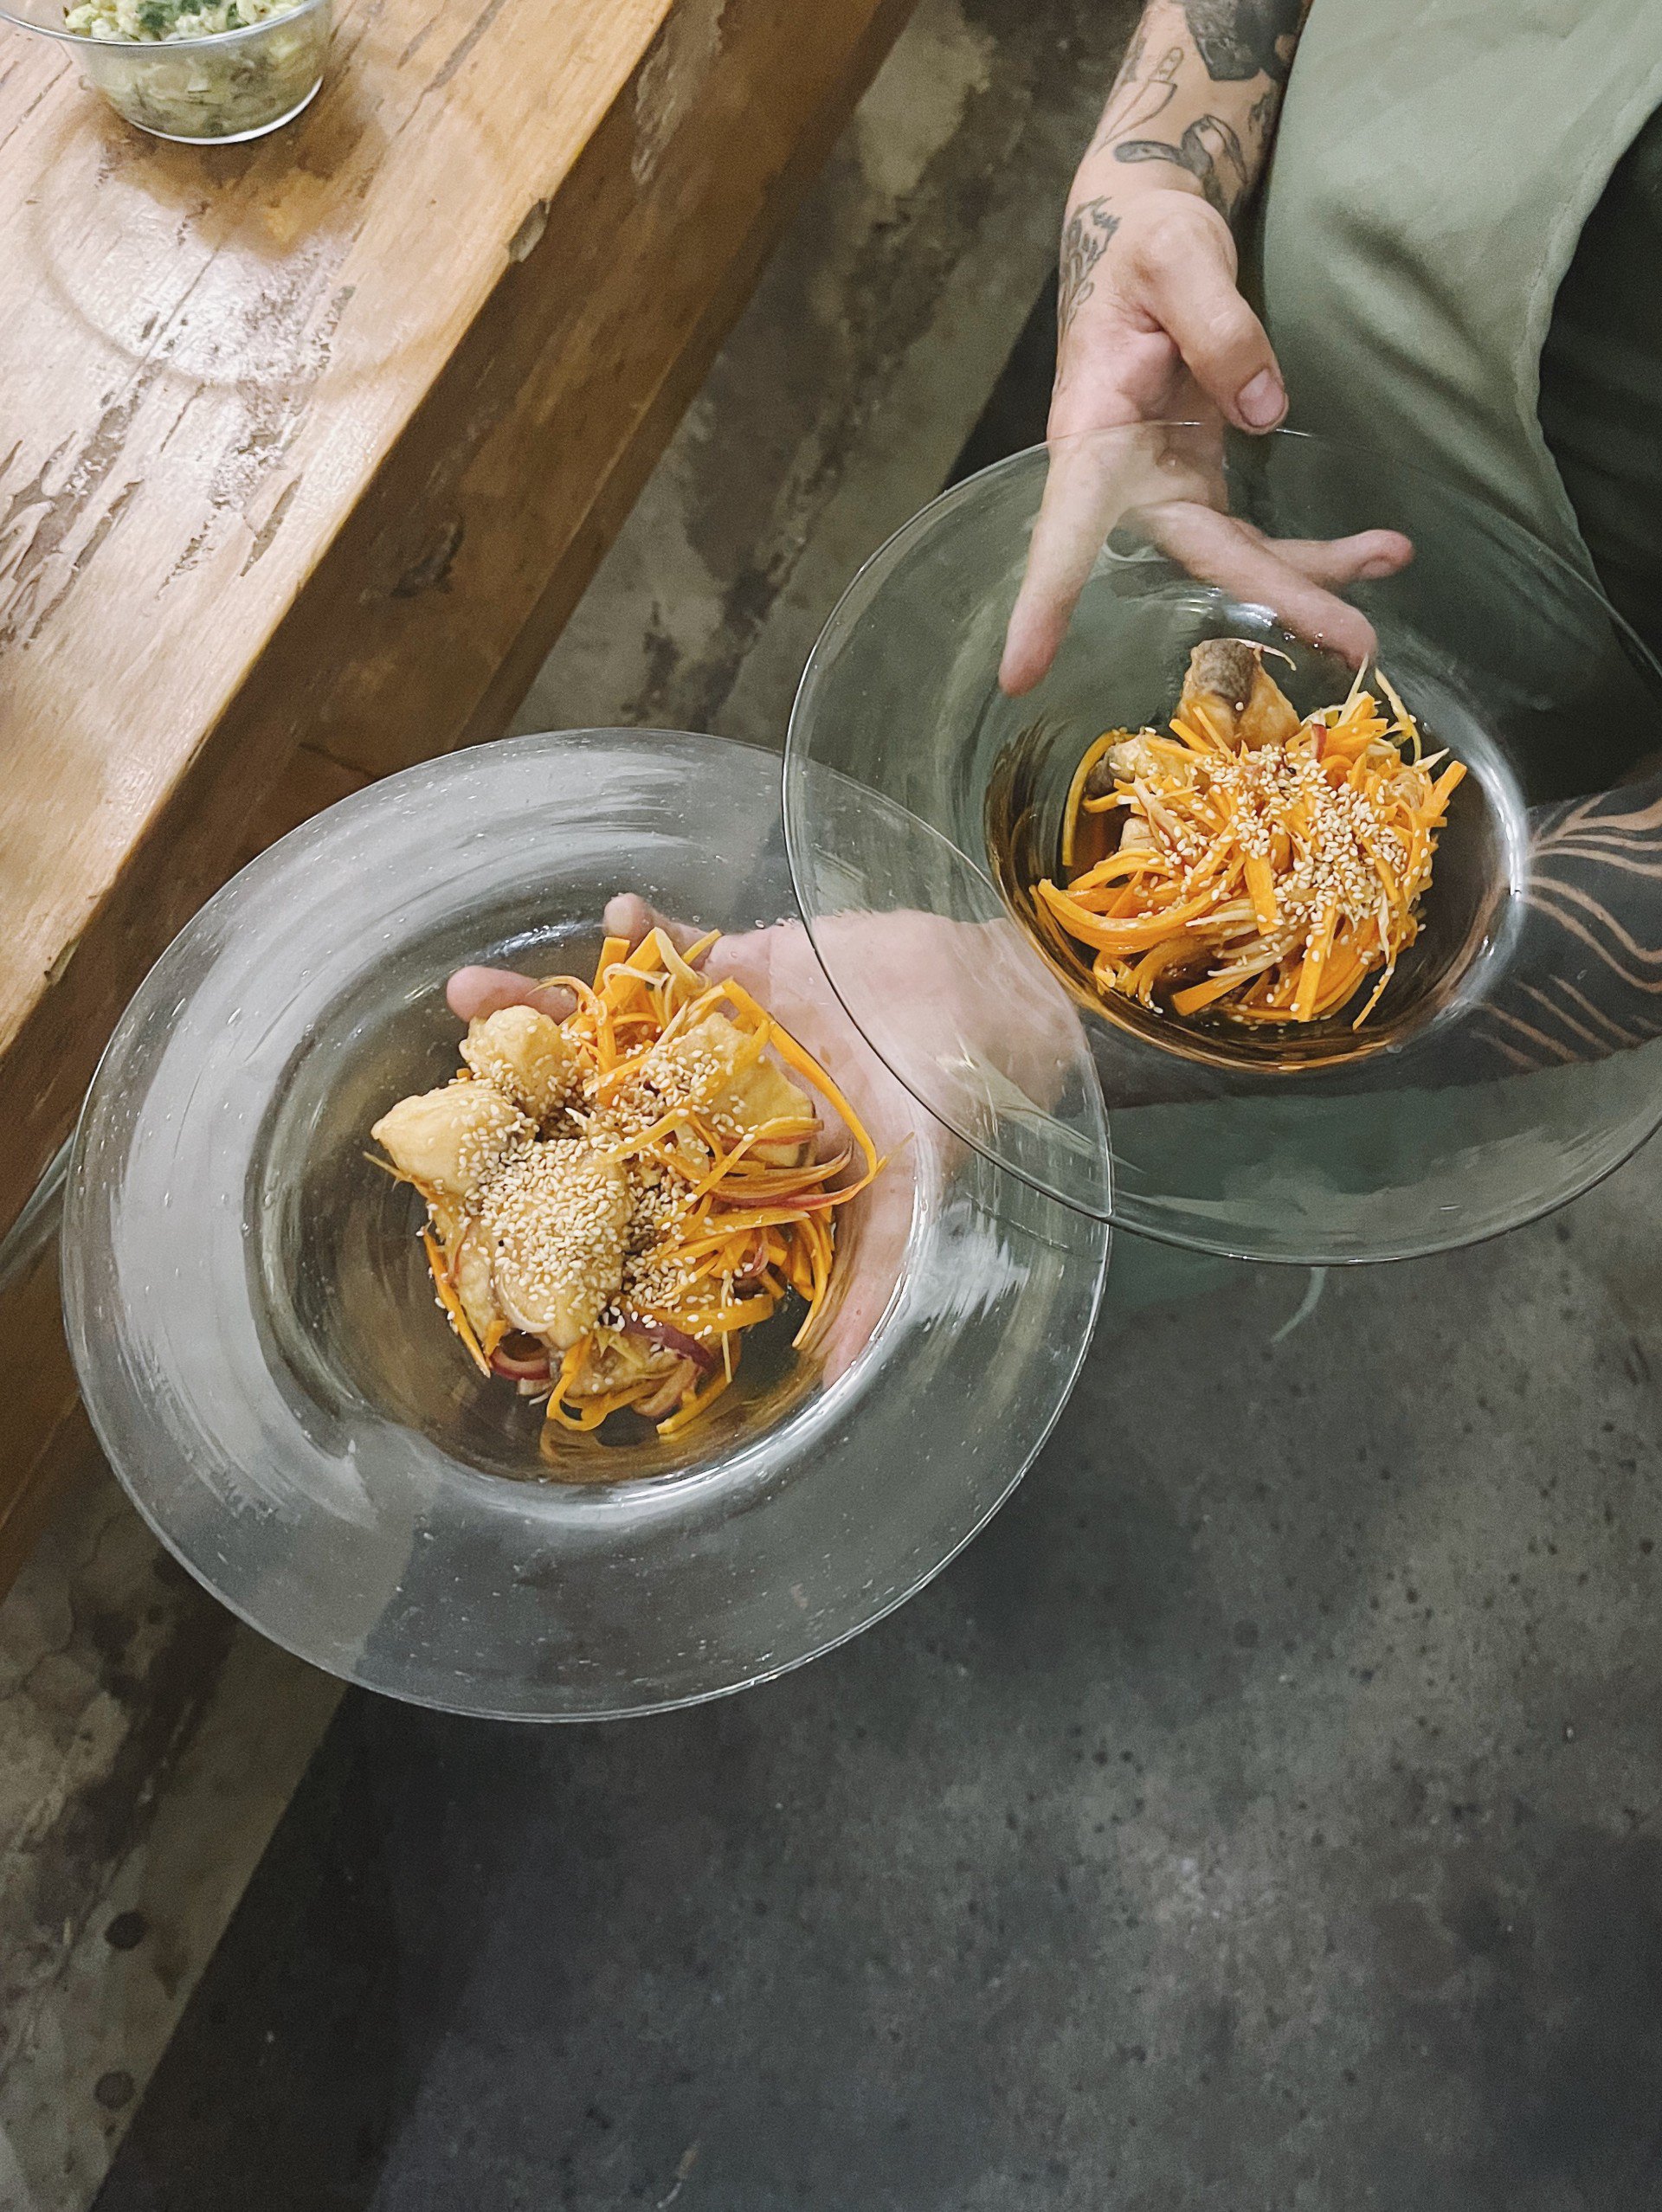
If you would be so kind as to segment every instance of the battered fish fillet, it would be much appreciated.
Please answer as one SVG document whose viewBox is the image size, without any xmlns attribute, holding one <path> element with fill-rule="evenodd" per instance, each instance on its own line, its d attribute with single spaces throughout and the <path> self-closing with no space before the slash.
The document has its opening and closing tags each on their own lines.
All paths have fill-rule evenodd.
<svg viewBox="0 0 1662 2212">
<path fill-rule="evenodd" d="M 459 1078 L 439 1089 L 403 1099 L 374 1124 L 370 1132 L 401 1172 L 447 1200 L 465 1201 L 503 1161 L 512 1146 L 534 1135 L 533 1125 L 521 1109 L 490 1083 Z"/>
<path fill-rule="evenodd" d="M 811 1122 L 816 1119 L 813 1102 L 765 1053 L 746 1068 L 738 1064 L 751 1041 L 720 1013 L 712 1013 L 662 1046 L 654 1057 L 690 1077 L 692 1096 L 700 1105 L 747 1132 L 776 1121 Z M 753 1157 L 773 1165 L 795 1166 L 804 1157 L 804 1142 L 763 1141 L 752 1148 Z"/>
</svg>

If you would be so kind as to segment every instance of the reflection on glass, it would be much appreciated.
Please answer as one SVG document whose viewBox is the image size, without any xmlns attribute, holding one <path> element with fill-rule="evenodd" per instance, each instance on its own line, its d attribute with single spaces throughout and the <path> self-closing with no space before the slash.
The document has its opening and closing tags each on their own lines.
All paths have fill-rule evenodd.
<svg viewBox="0 0 1662 2212">
<path fill-rule="evenodd" d="M 888 1064 L 948 1125 L 1064 1202 L 1169 1240 L 1240 1256 L 1319 1262 L 1401 1257 L 1490 1235 L 1562 1202 L 1627 1156 L 1659 1120 L 1654 1010 L 1662 974 L 1662 693 L 1654 666 L 1589 583 L 1512 524 L 1410 471 L 1294 434 L 1216 446 L 1189 426 L 1141 426 L 1022 453 L 956 487 L 906 527 L 861 573 L 829 622 L 802 683 L 788 746 L 786 820 L 800 897 L 834 982 Z M 1377 660 L 1426 732 L 1469 770 L 1451 803 L 1420 938 L 1370 1022 L 1257 1030 L 1102 1001 L 1085 961 L 1035 912 L 1034 884 L 1058 872 L 1066 793 L 1085 750 L 1105 730 L 1163 723 L 1197 643 L 1231 636 L 1277 650 L 1276 674 L 1301 715 L 1343 697 L 1358 662 Z M 944 1074 L 952 1054 L 884 1019 L 847 951 L 851 916 L 914 910 L 1021 924 L 1024 941 L 996 974 L 970 970 L 978 1004 L 960 1020 L 981 1036 L 1060 982 L 1083 1029 L 1107 1114 L 1106 1161 L 1086 1167 L 1091 1119 L 1076 1086 L 970 1113 Z M 832 809 L 820 797 L 828 775 L 843 796 Z"/>
<path fill-rule="evenodd" d="M 86 1399 L 108 1456 L 157 1533 L 221 1598 L 267 1634 L 351 1681 L 449 1708 L 524 1718 L 584 1718 L 679 1703 L 758 1680 L 821 1652 L 901 1602 L 970 1538 L 1018 1481 L 1065 1399 L 1090 1337 L 1107 1236 L 935 1124 L 853 1030 L 796 921 L 778 815 L 776 762 L 746 747 L 673 733 L 589 732 L 504 741 L 389 778 L 281 840 L 210 902 L 164 955 L 124 1017 L 90 1095 L 72 1163 L 63 1248 L 66 1316 Z M 744 1386 L 678 1439 L 638 1434 L 603 1446 L 608 1481 L 551 1482 L 538 1451 L 540 1411 L 477 1375 L 437 1308 L 419 1242 L 420 1203 L 366 1157 L 365 1130 L 391 1100 L 448 1077 L 461 1030 L 444 1003 L 447 977 L 481 961 L 539 974 L 592 966 L 608 900 L 625 891 L 726 936 L 727 957 L 799 1028 L 892 1158 L 883 1176 L 847 1208 L 820 1362 L 751 1360 Z"/>
</svg>

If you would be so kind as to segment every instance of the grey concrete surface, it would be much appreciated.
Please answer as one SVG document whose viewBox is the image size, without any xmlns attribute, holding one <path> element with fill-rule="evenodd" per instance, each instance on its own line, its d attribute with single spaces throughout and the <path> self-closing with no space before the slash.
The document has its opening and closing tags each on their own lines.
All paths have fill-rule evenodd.
<svg viewBox="0 0 1662 2212">
<path fill-rule="evenodd" d="M 724 1705 L 615 1727 L 537 1734 L 345 1699 L 141 2102 L 99 2212 L 1652 2212 L 1662 2202 L 1662 1653 L 1657 1645 L 1662 1153 L 1651 1153 L 1562 1216 L 1476 1252 L 1328 1281 L 1300 1322 L 1306 1276 L 1201 1264 L 1122 1242 L 1102 1329 L 1078 1395 L 1022 1491 L 965 1557 L 901 1615 L 817 1667 Z M 1124 13 L 933 0 L 886 85 L 845 146 L 526 707 L 529 723 L 662 717 L 766 737 L 839 575 L 938 480 L 1015 342 L 970 458 L 1024 441 L 1042 414 L 1047 354 L 1038 292 L 1064 163 Z"/>
<path fill-rule="evenodd" d="M 77 2212 L 91 2200 L 138 2098 L 332 1714 L 338 1686 L 238 1625 L 158 1547 L 87 1437 L 82 1463 L 0 1611 L 0 2212 Z"/>
<path fill-rule="evenodd" d="M 1180 1259 L 1151 1287 L 1131 1250 L 1081 1388 L 1028 1482 L 980 1541 L 911 1607 L 843 1652 L 770 1688 L 683 1715 L 553 1735 L 468 1725 L 350 1696 L 201 1987 L 100 2200 L 100 2212 L 602 2212 L 632 2205 L 732 2212 L 1641 2212 L 1662 2201 L 1662 1769 L 1658 1759 L 1662 1308 L 1653 1235 L 1662 1156 L 1651 1154 L 1563 1217 L 1465 1256 L 1329 1279 L 1311 1314 L 1286 1335 L 1304 1278 L 1246 1269 L 1188 1296 Z"/>
</svg>

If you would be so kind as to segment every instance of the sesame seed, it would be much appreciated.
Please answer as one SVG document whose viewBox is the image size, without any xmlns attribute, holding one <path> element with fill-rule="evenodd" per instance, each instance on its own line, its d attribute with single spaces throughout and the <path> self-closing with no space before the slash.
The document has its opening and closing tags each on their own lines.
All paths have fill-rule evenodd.
<svg viewBox="0 0 1662 2212">
<path fill-rule="evenodd" d="M 494 1245 L 493 1271 L 499 1298 L 515 1325 L 539 1333 L 555 1332 L 570 1342 L 590 1328 L 602 1306 L 619 1289 L 631 1209 L 626 1180 L 614 1165 L 582 1140 L 536 1141 L 514 1149 L 483 1185 L 477 1197 L 478 1219 Z"/>
</svg>

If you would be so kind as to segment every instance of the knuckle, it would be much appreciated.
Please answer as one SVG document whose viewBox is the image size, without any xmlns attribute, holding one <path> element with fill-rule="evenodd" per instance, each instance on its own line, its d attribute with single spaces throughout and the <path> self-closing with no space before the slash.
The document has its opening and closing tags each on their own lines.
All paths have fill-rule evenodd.
<svg viewBox="0 0 1662 2212">
<path fill-rule="evenodd" d="M 1229 299 L 1221 299 L 1214 305 L 1201 324 L 1204 341 L 1211 350 L 1220 354 L 1246 355 L 1259 350 L 1258 320 L 1238 294 Z"/>
<path fill-rule="evenodd" d="M 1186 190 L 1169 190 L 1145 196 L 1131 241 L 1131 255 L 1149 269 L 1163 269 L 1174 262 L 1216 262 L 1221 255 L 1233 275 L 1234 264 L 1234 240 L 1221 216 L 1198 194 Z"/>
</svg>

